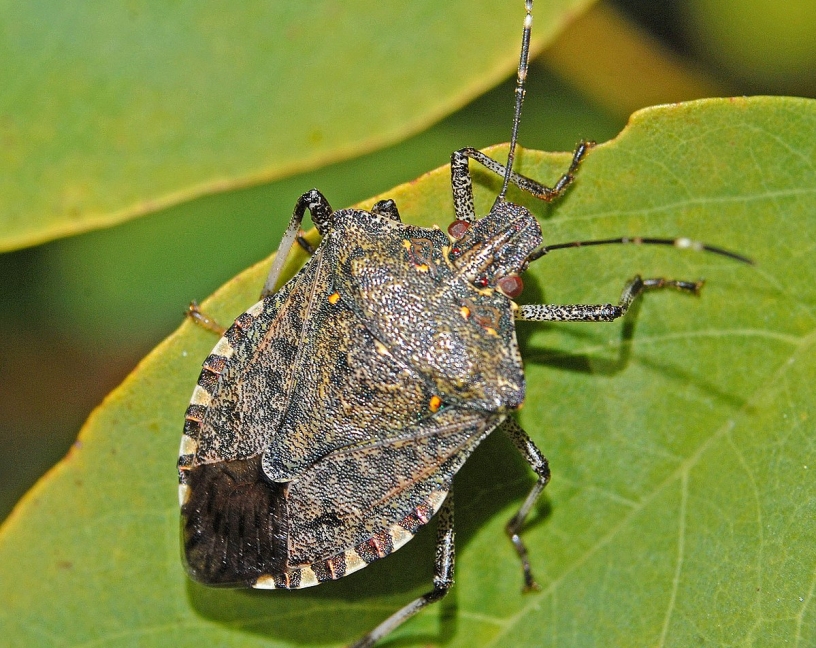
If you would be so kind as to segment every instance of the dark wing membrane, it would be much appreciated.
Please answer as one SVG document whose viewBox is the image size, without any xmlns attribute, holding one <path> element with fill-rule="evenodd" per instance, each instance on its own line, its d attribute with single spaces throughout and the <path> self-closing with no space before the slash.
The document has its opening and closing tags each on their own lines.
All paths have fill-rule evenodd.
<svg viewBox="0 0 816 648">
<path fill-rule="evenodd" d="M 260 575 L 275 574 L 285 571 L 287 558 L 286 537 L 287 518 L 283 484 L 271 484 L 263 477 L 260 467 L 260 455 L 248 459 L 218 462 L 194 467 L 188 475 L 189 498 L 182 506 L 182 540 L 188 572 L 195 580 L 212 585 L 252 585 Z"/>
<path fill-rule="evenodd" d="M 435 494 L 447 491 L 454 475 L 481 440 L 500 423 L 503 416 L 449 408 L 410 426 L 390 438 L 365 445 L 337 450 L 317 461 L 297 479 L 288 484 L 287 498 L 290 566 L 306 565 L 334 556 L 340 551 L 351 549 L 386 531 L 428 500 L 442 502 Z"/>
</svg>

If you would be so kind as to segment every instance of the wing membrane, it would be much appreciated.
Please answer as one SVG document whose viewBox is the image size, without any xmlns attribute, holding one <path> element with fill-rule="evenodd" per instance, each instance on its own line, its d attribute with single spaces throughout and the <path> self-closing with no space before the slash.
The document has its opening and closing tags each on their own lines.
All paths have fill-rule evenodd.
<svg viewBox="0 0 816 648">
<path fill-rule="evenodd" d="M 481 440 L 500 423 L 502 416 L 450 408 L 401 431 L 398 435 L 368 444 L 337 450 L 320 459 L 287 487 L 287 503 L 290 520 L 289 535 L 290 565 L 307 564 L 336 554 L 339 547 L 350 548 L 389 528 L 416 507 L 432 498 L 434 492 L 447 491 L 454 475 Z"/>
</svg>

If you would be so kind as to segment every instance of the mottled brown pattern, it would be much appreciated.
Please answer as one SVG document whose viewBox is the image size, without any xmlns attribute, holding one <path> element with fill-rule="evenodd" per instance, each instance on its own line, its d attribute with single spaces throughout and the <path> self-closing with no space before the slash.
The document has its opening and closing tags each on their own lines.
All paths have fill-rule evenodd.
<svg viewBox="0 0 816 648">
<path fill-rule="evenodd" d="M 206 415 L 199 438 L 197 461 L 203 463 L 248 458 L 260 454 L 268 443 L 269 430 L 274 430 L 283 404 L 284 389 L 282 368 L 291 366 L 291 354 L 275 354 L 276 349 L 295 343 L 301 331 L 292 329 L 292 323 L 300 320 L 291 313 L 303 304 L 303 293 L 308 292 L 312 278 L 307 268 L 274 296 L 266 298 L 260 315 L 249 323 L 250 316 L 246 313 L 242 314 L 241 337 L 233 342 L 234 354 L 226 362 Z M 229 329 L 225 337 L 230 340 Z"/>
<path fill-rule="evenodd" d="M 431 511 L 427 510 L 427 507 L 420 505 L 403 518 L 398 524 L 412 534 L 416 534 L 419 528 L 423 525 L 427 523 L 431 516 Z"/>
<path fill-rule="evenodd" d="M 387 532 L 380 532 L 355 546 L 355 550 L 365 562 L 369 564 L 390 554 L 392 550 L 391 538 Z"/>
<path fill-rule="evenodd" d="M 230 348 L 207 358 L 199 384 L 212 396 L 207 407 L 194 405 L 188 410 L 187 433 L 195 442 L 195 456 L 179 467 L 190 492 L 183 509 L 187 558 L 192 576 L 207 583 L 246 582 L 271 576 L 276 587 L 292 588 L 342 576 L 347 570 L 337 557 L 354 548 L 366 563 L 392 551 L 391 529 L 399 529 L 404 542 L 430 519 L 429 497 L 441 503 L 453 477 L 478 443 L 524 400 L 524 377 L 516 342 L 510 301 L 498 291 L 478 288 L 476 279 L 519 270 L 518 264 L 541 241 L 538 225 L 526 210 L 508 205 L 506 209 L 473 224 L 456 244 L 456 255 L 450 255 L 451 239 L 441 231 L 405 225 L 389 216 L 354 210 L 334 212 L 332 226 L 306 267 L 279 291 L 239 317 L 223 336 Z M 463 317 L 464 304 L 475 316 Z"/>
<path fill-rule="evenodd" d="M 220 375 L 227 363 L 227 359 L 221 355 L 211 354 L 205 360 L 202 367 Z"/>
<path fill-rule="evenodd" d="M 336 451 L 312 465 L 308 471 L 290 484 L 288 499 L 292 521 L 289 541 L 294 563 L 311 563 L 339 546 L 350 547 L 366 540 L 379 531 L 397 523 L 428 498 L 433 491 L 448 490 L 452 477 L 478 443 L 498 422 L 498 418 L 486 419 L 449 408 L 444 414 L 427 418 L 415 426 L 406 428 L 400 437 L 359 447 Z"/>
<path fill-rule="evenodd" d="M 183 430 L 184 434 L 193 438 L 197 438 L 200 432 L 201 427 L 200 425 L 200 421 L 195 419 L 187 418 L 186 417 Z"/>
<path fill-rule="evenodd" d="M 330 580 L 335 580 L 340 578 L 345 575 L 346 571 L 344 555 L 341 554 L 330 559 L 319 561 L 311 565 L 311 568 L 315 574 L 318 581 L 322 582 Z"/>
<path fill-rule="evenodd" d="M 201 372 L 198 379 L 197 384 L 210 394 L 215 393 L 219 377 L 219 374 L 207 367 L 204 367 Z"/>
<path fill-rule="evenodd" d="M 299 570 L 294 570 L 288 573 L 274 574 L 274 582 L 277 589 L 297 589 L 300 587 L 301 579 L 301 575 Z"/>
</svg>

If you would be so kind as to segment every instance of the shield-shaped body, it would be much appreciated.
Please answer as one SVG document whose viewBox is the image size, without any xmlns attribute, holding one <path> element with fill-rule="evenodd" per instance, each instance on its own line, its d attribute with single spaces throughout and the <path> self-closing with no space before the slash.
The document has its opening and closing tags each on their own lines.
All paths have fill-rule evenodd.
<svg viewBox="0 0 816 648">
<path fill-rule="evenodd" d="M 489 288 L 497 278 L 517 271 L 541 239 L 539 226 L 526 209 L 502 202 L 456 241 L 440 230 L 409 226 L 383 214 L 343 209 L 331 215 L 332 225 L 307 265 L 275 294 L 268 296 L 237 318 L 206 360 L 187 412 L 179 463 L 184 552 L 191 577 L 209 584 L 286 588 L 304 587 L 344 576 L 402 546 L 439 510 L 454 476 L 476 445 L 524 400 L 524 376 L 514 332 L 514 303 L 499 291 Z"/>
</svg>

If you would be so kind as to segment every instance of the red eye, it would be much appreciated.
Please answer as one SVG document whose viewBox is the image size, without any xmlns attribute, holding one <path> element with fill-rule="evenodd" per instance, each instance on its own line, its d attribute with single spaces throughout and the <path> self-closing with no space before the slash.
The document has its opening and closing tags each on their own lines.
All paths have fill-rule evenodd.
<svg viewBox="0 0 816 648">
<path fill-rule="evenodd" d="M 519 296 L 523 290 L 523 283 L 521 278 L 517 275 L 512 274 L 504 277 L 498 280 L 497 284 L 502 293 L 511 298 L 514 298 Z"/>
<path fill-rule="evenodd" d="M 466 221 L 460 220 L 456 220 L 450 224 L 448 228 L 448 232 L 452 238 L 457 239 L 461 238 L 470 227 L 470 223 Z"/>
</svg>

